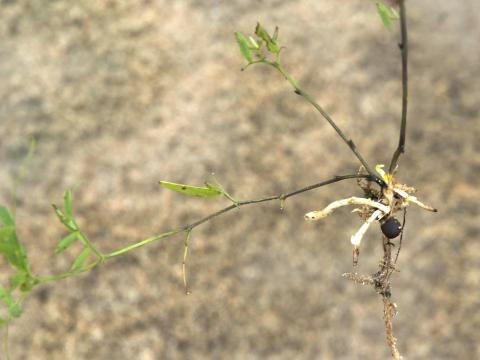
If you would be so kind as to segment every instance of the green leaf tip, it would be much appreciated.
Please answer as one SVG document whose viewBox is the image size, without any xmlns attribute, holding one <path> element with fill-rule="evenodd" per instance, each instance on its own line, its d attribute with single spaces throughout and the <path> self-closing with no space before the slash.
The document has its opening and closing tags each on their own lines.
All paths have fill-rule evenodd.
<svg viewBox="0 0 480 360">
<path fill-rule="evenodd" d="M 182 184 L 164 181 L 159 181 L 160 185 L 170 190 L 182 193 L 186 195 L 192 196 L 205 197 L 212 197 L 222 195 L 223 191 L 218 187 L 207 182 L 205 187 L 200 187 Z"/>
<path fill-rule="evenodd" d="M 393 7 L 389 7 L 385 5 L 381 2 L 376 2 L 376 5 L 378 13 L 384 25 L 388 30 L 392 27 L 393 21 L 397 20 L 399 17 L 396 11 Z"/>
<path fill-rule="evenodd" d="M 235 32 L 235 35 L 237 43 L 242 54 L 245 59 L 250 63 L 254 60 L 253 59 L 252 53 L 249 46 L 249 42 L 245 36 L 240 32 Z"/>
</svg>

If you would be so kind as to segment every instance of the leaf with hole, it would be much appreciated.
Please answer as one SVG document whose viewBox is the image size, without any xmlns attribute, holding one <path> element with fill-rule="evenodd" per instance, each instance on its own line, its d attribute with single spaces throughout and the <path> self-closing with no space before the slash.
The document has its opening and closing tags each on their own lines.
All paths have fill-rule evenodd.
<svg viewBox="0 0 480 360">
<path fill-rule="evenodd" d="M 160 185 L 170 190 L 182 193 L 186 195 L 192 196 L 205 197 L 212 197 L 222 195 L 223 191 L 217 187 L 211 184 L 207 183 L 205 187 L 200 187 L 182 184 L 164 181 L 160 181 Z"/>
</svg>

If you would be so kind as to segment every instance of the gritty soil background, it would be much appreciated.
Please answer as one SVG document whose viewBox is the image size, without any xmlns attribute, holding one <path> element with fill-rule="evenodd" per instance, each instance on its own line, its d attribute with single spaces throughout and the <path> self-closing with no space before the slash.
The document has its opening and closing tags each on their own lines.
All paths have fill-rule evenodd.
<svg viewBox="0 0 480 360">
<path fill-rule="evenodd" d="M 285 65 L 347 131 L 371 164 L 388 162 L 397 143 L 401 93 L 398 33 L 384 30 L 371 0 L 238 1 L 28 1 L 2 0 L 0 4 L 0 201 L 6 204 L 13 181 L 33 135 L 39 145 L 28 175 L 19 193 L 18 234 L 27 248 L 34 272 L 46 275 L 67 269 L 75 252 L 53 256 L 54 246 L 65 233 L 50 208 L 52 202 L 61 203 L 63 189 L 74 187 L 75 209 L 79 223 L 95 244 L 106 252 L 201 217 L 227 204 L 226 200 L 190 199 L 158 187 L 159 179 L 202 185 L 212 172 L 239 200 L 286 192 L 336 175 L 356 172 L 359 163 L 322 118 L 272 69 L 259 66 L 240 73 L 243 63 L 233 37 L 234 30 L 251 32 L 258 20 L 270 29 L 279 24 Z M 189 265 L 192 294 L 185 297 L 181 277 L 182 237 L 167 239 L 122 256 L 82 276 L 37 288 L 26 302 L 24 315 L 10 327 L 11 359 L 388 359 L 380 299 L 372 290 L 343 280 L 340 274 L 352 270 L 350 236 L 362 222 L 346 208 L 320 223 L 304 223 L 303 214 L 339 198 L 362 194 L 352 180 L 289 199 L 282 213 L 277 203 L 241 208 L 194 230 Z M 423 0 L 409 2 L 411 92 L 406 154 L 401 158 L 398 179 L 418 188 L 420 198 L 440 209 L 435 215 L 410 206 L 401 257 L 393 281 L 393 298 L 400 309 L 394 325 L 405 359 L 472 359 L 480 357 L 480 252 L 479 233 L 480 1 Z M 381 252 L 379 227 L 375 224 L 363 243 L 359 267 L 364 274 L 376 271 Z"/>
</svg>

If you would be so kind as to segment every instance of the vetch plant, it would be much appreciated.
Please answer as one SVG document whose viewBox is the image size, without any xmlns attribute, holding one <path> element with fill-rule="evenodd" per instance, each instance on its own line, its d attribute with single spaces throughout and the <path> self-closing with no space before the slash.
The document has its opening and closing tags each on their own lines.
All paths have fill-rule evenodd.
<svg viewBox="0 0 480 360">
<path fill-rule="evenodd" d="M 0 301 L 3 305 L 0 322 L 8 330 L 8 323 L 21 315 L 23 302 L 34 288 L 46 283 L 59 281 L 88 271 L 111 259 L 165 238 L 180 234 L 184 236 L 182 265 L 183 281 L 186 294 L 190 293 L 187 272 L 189 245 L 193 230 L 197 227 L 228 212 L 245 206 L 278 200 L 282 209 L 288 198 L 340 181 L 355 179 L 365 196 L 335 200 L 322 210 L 305 213 L 305 220 L 319 220 L 329 215 L 337 208 L 349 205 L 358 205 L 353 211 L 358 213 L 363 222 L 355 234 L 349 239 L 353 247 L 353 271 L 342 275 L 346 278 L 364 285 L 371 285 L 382 298 L 387 343 L 394 359 L 400 359 L 393 330 L 393 320 L 397 306 L 392 300 L 391 276 L 396 270 L 396 264 L 401 248 L 407 206 L 414 204 L 425 210 L 436 212 L 434 208 L 423 203 L 414 195 L 415 189 L 397 181 L 398 161 L 405 148 L 408 96 L 408 45 L 405 0 L 396 1 L 399 10 L 376 1 L 378 13 L 385 27 L 391 28 L 394 22 L 399 19 L 401 41 L 399 45 L 402 65 L 402 111 L 400 119 L 400 131 L 398 145 L 386 171 L 384 165 L 370 166 L 354 143 L 319 104 L 298 82 L 282 64 L 281 59 L 283 48 L 280 44 L 278 26 L 271 35 L 259 22 L 253 34 L 247 36 L 239 32 L 234 33 L 240 51 L 247 63 L 243 70 L 258 64 L 270 66 L 280 73 L 292 87 L 295 93 L 313 106 L 330 125 L 358 160 L 360 167 L 358 171 L 338 176 L 288 192 L 249 200 L 239 200 L 231 195 L 217 182 L 207 182 L 201 187 L 160 180 L 161 187 L 186 195 L 205 198 L 226 197 L 231 204 L 196 221 L 144 239 L 106 254 L 95 246 L 75 220 L 72 190 L 65 191 L 63 206 L 53 205 L 54 211 L 67 232 L 66 236 L 58 242 L 54 250 L 56 254 L 60 254 L 75 244 L 80 245 L 79 250 L 69 269 L 62 273 L 43 276 L 32 274 L 26 251 L 17 238 L 15 215 L 16 191 L 25 171 L 21 171 L 14 187 L 12 207 L 0 206 L 0 252 L 12 269 L 8 285 L 0 287 Z M 376 221 L 381 223 L 383 254 L 378 271 L 371 275 L 362 275 L 357 272 L 361 242 L 370 225 Z M 403 211 L 403 222 L 399 221 L 395 215 Z M 33 142 L 26 160 L 31 158 L 34 146 Z M 396 244 L 391 241 L 399 236 L 400 240 Z M 391 254 L 396 246 L 396 255 Z M 8 357 L 7 341 L 5 351 Z"/>
</svg>

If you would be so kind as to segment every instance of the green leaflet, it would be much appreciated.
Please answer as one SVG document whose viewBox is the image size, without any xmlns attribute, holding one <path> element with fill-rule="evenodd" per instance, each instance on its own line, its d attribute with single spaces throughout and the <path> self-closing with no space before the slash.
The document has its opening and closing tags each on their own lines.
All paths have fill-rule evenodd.
<svg viewBox="0 0 480 360">
<path fill-rule="evenodd" d="M 376 2 L 376 5 L 378 13 L 383 23 L 386 28 L 390 29 L 394 21 L 398 19 L 398 15 L 394 8 L 390 7 L 387 7 L 387 6 L 380 2 Z"/>
<path fill-rule="evenodd" d="M 91 252 L 91 249 L 86 247 L 82 251 L 77 257 L 74 261 L 70 269 L 70 271 L 75 271 L 79 270 L 87 259 Z"/>
<path fill-rule="evenodd" d="M 213 184 L 207 183 L 205 187 L 200 187 L 170 182 L 164 181 L 159 181 L 160 185 L 168 189 L 185 194 L 185 195 L 203 197 L 212 197 L 222 195 L 224 191 L 217 186 Z"/>
<path fill-rule="evenodd" d="M 14 267 L 25 272 L 30 273 L 28 261 L 24 247 L 19 243 L 16 235 L 16 231 L 14 226 L 7 226 L 0 228 L 0 253 L 4 255 L 8 262 Z"/>
<path fill-rule="evenodd" d="M 57 254 L 64 251 L 78 239 L 78 232 L 72 232 L 60 241 L 55 248 L 55 253 L 57 253 Z"/>
<path fill-rule="evenodd" d="M 245 59 L 250 63 L 253 61 L 252 53 L 249 46 L 249 43 L 246 37 L 240 32 L 235 32 L 236 40 L 242 54 Z"/>
</svg>

